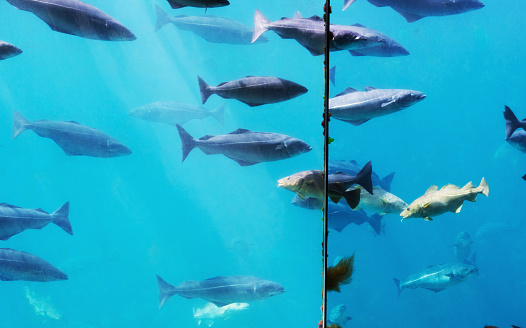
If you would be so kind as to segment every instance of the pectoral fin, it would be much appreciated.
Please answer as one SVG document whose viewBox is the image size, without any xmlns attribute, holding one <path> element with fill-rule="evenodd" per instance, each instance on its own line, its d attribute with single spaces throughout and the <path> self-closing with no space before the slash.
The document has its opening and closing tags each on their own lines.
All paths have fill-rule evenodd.
<svg viewBox="0 0 526 328">
<path fill-rule="evenodd" d="M 425 204 L 421 207 L 424 209 L 427 209 L 430 205 L 432 203 L 429 202 Z"/>
<path fill-rule="evenodd" d="M 451 212 L 458 213 L 460 212 L 463 205 L 464 204 L 460 204 L 460 206 L 456 209 L 451 210 Z"/>
<path fill-rule="evenodd" d="M 433 219 L 429 217 L 424 217 L 423 219 L 427 221 L 433 221 Z"/>
</svg>

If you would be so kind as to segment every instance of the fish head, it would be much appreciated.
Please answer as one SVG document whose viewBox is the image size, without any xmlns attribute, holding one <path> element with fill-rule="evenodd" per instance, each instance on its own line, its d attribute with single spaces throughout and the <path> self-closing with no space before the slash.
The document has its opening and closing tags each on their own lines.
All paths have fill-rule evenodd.
<svg viewBox="0 0 526 328">
<path fill-rule="evenodd" d="M 136 36 L 128 29 L 117 21 L 109 21 L 106 23 L 108 28 L 107 30 L 108 32 L 108 40 L 113 41 L 131 41 L 136 40 Z"/>
<path fill-rule="evenodd" d="M 312 150 L 312 147 L 306 143 L 301 140 L 294 138 L 290 138 L 286 140 L 279 146 L 283 147 L 286 151 L 289 157 L 293 157 L 310 151 Z"/>
<path fill-rule="evenodd" d="M 453 274 L 452 275 L 454 279 L 460 280 L 462 281 L 467 279 L 474 274 L 480 270 L 476 267 L 472 265 L 466 265 L 468 264 L 464 265 L 460 265 L 453 270 Z"/>
<path fill-rule="evenodd" d="M 457 244 L 460 245 L 464 246 L 469 245 L 472 243 L 471 238 L 469 233 L 465 231 L 464 231 L 460 233 L 459 234 L 457 237 Z"/>
<path fill-rule="evenodd" d="M 481 1 L 477 0 L 448 0 L 450 1 L 445 1 L 443 2 L 443 6 L 447 8 L 449 13 L 452 14 L 458 14 L 462 13 L 483 8 L 485 6 Z"/>
<path fill-rule="evenodd" d="M 0 60 L 10 58 L 18 55 L 22 53 L 22 50 L 15 46 L 11 44 L 3 42 L 0 41 Z"/>
<path fill-rule="evenodd" d="M 132 152 L 128 147 L 116 140 L 110 140 L 107 140 L 107 148 L 109 155 L 109 157 L 112 157 L 123 156 L 131 154 Z"/>
<path fill-rule="evenodd" d="M 278 181 L 278 187 L 294 192 L 298 192 L 303 186 L 304 180 L 305 182 L 302 172 L 301 172 L 286 177 L 279 180 Z"/>
<path fill-rule="evenodd" d="M 287 91 L 287 92 L 291 98 L 296 97 L 300 95 L 304 94 L 309 91 L 308 90 L 307 88 L 297 83 L 290 81 L 286 80 L 282 80 L 283 85 Z"/>
<path fill-rule="evenodd" d="M 400 217 L 401 215 L 403 219 L 415 218 L 416 217 L 424 217 L 422 216 L 422 212 L 423 208 L 420 205 L 413 203 L 412 204 L 405 208 L 400 214 Z"/>
<path fill-rule="evenodd" d="M 259 283 L 254 287 L 254 291 L 259 298 L 267 298 L 273 296 L 275 296 L 281 294 L 285 292 L 284 287 L 277 283 L 269 281 L 263 281 Z"/>
<path fill-rule="evenodd" d="M 411 106 L 424 99 L 425 99 L 426 95 L 425 96 L 422 92 L 411 90 L 405 90 L 393 96 L 393 100 L 400 106 L 403 107 L 407 107 Z"/>
<path fill-rule="evenodd" d="M 361 49 L 362 48 L 371 47 L 372 45 L 367 38 L 363 35 L 354 31 L 343 28 L 341 29 L 337 29 L 333 31 L 333 43 L 338 49 L 345 50 Z"/>
<path fill-rule="evenodd" d="M 335 306 L 331 311 L 330 315 L 330 319 L 331 321 L 336 323 L 341 322 L 342 319 L 347 317 L 346 312 L 346 305 L 342 304 Z"/>
</svg>

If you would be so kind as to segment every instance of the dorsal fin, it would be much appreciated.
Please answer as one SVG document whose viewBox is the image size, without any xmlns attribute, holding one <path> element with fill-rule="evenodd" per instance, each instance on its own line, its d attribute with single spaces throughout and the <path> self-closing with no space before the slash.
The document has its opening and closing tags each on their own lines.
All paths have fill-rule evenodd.
<svg viewBox="0 0 526 328">
<path fill-rule="evenodd" d="M 237 130 L 230 133 L 228 134 L 238 134 L 251 133 L 252 131 L 245 129 L 239 128 L 241 129 L 237 129 Z"/>
<path fill-rule="evenodd" d="M 198 139 L 201 140 L 208 140 L 213 137 L 215 136 L 212 135 L 206 135 Z"/>
<path fill-rule="evenodd" d="M 437 191 L 438 190 L 438 186 L 437 185 L 433 185 L 429 187 L 425 193 L 426 194 Z"/>
<path fill-rule="evenodd" d="M 313 16 L 312 16 L 308 18 L 307 19 L 315 21 L 319 21 L 323 22 L 323 19 L 319 16 L 315 15 Z"/>
<path fill-rule="evenodd" d="M 460 189 L 459 187 L 453 184 L 448 184 L 444 185 L 441 189 L 441 190 L 445 190 L 449 189 L 453 190 Z"/>
<path fill-rule="evenodd" d="M 365 28 L 367 28 L 361 24 L 357 23 L 358 24 L 353 24 L 352 26 L 360 27 Z"/>
<path fill-rule="evenodd" d="M 468 182 L 462 189 L 470 189 L 475 187 L 472 183 L 472 181 Z"/>
<path fill-rule="evenodd" d="M 0 203 L 0 206 L 12 208 L 22 208 L 20 207 L 9 204 L 5 203 Z"/>
<path fill-rule="evenodd" d="M 299 12 L 301 11 L 298 11 L 294 14 L 293 19 L 302 19 L 303 17 L 301 13 Z"/>
<path fill-rule="evenodd" d="M 353 88 L 349 87 L 347 88 L 343 91 L 335 96 L 336 97 L 342 96 L 348 94 L 356 92 L 360 92 L 359 91 Z"/>
<path fill-rule="evenodd" d="M 369 86 L 367 86 L 363 89 L 366 91 L 376 90 L 377 88 Z"/>
<path fill-rule="evenodd" d="M 35 208 L 37 209 L 32 209 L 34 210 L 42 213 L 49 214 L 49 213 L 44 210 L 40 208 Z"/>
<path fill-rule="evenodd" d="M 81 124 L 75 121 L 63 121 L 66 123 L 70 123 L 79 125 Z"/>
</svg>

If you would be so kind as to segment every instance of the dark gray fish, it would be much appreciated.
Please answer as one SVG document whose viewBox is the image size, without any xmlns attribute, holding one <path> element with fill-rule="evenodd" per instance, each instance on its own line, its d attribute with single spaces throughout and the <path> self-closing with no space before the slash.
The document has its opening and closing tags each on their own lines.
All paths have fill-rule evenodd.
<svg viewBox="0 0 526 328">
<path fill-rule="evenodd" d="M 19 9 L 31 12 L 41 19 L 53 30 L 59 32 L 78 36 L 90 39 L 109 41 L 131 41 L 136 39 L 135 35 L 119 22 L 99 9 L 81 1 L 75 0 L 6 0 L 11 4 Z"/>
<path fill-rule="evenodd" d="M 262 77 L 250 76 L 237 80 L 222 83 L 215 87 L 208 85 L 203 79 L 198 76 L 198 81 L 203 105 L 212 94 L 216 94 L 221 97 L 227 99 L 236 99 L 252 107 L 281 102 L 300 96 L 308 91 L 305 87 L 291 81 L 275 77 Z"/>
<path fill-rule="evenodd" d="M 348 51 L 354 56 L 366 56 L 383 57 L 387 57 L 404 56 L 409 55 L 409 52 L 401 45 L 391 38 L 386 35 L 374 30 L 366 28 L 366 27 L 360 24 L 354 24 L 353 26 L 367 30 L 371 33 L 376 33 L 379 37 L 384 39 L 384 42 L 377 46 L 370 47 L 358 49 L 350 50 Z"/>
<path fill-rule="evenodd" d="M 506 139 L 508 139 L 511 137 L 515 130 L 520 129 L 518 128 L 526 129 L 526 119 L 519 121 L 515 115 L 512 111 L 508 106 L 505 106 L 504 116 L 506 124 Z"/>
<path fill-rule="evenodd" d="M 24 252 L 12 249 L 4 248 L 0 248 L 0 281 L 12 281 L 16 280 L 33 281 L 46 282 L 60 280 L 67 280 L 68 276 L 64 273 L 46 261 L 34 255 Z"/>
<path fill-rule="evenodd" d="M 189 7 L 206 8 L 222 7 L 230 4 L 228 0 L 168 0 L 168 2 L 172 8 L 173 9 L 177 9 L 189 6 Z"/>
<path fill-rule="evenodd" d="M 186 281 L 176 286 L 172 286 L 157 275 L 158 288 L 160 293 L 159 304 L 159 309 L 172 296 L 176 294 L 188 299 L 199 298 L 206 300 L 220 307 L 233 303 L 248 303 L 260 300 L 283 293 L 285 291 L 283 287 L 277 283 L 260 279 L 255 277 L 245 276 L 220 276 L 200 281 Z"/>
<path fill-rule="evenodd" d="M 212 110 L 208 110 L 203 107 L 174 102 L 155 102 L 132 109 L 128 114 L 131 116 L 139 118 L 144 120 L 168 124 L 171 125 L 182 125 L 191 120 L 198 119 L 204 119 L 208 117 L 213 117 L 222 124 L 223 124 L 225 106 L 223 104 Z"/>
<path fill-rule="evenodd" d="M 458 284 L 466 280 L 479 270 L 478 268 L 470 264 L 456 263 L 445 264 L 430 266 L 419 273 L 409 276 L 406 282 L 402 283 L 397 279 L 393 279 L 397 287 L 398 288 L 398 297 L 404 288 L 414 289 L 418 288 L 422 288 L 438 292 Z"/>
<path fill-rule="evenodd" d="M 352 224 L 360 225 L 364 223 L 368 223 L 378 236 L 383 232 L 383 227 L 384 225 L 382 221 L 383 216 L 378 214 L 373 214 L 372 216 L 368 216 L 364 210 L 357 210 L 353 211 L 347 204 L 340 202 L 337 204 L 329 200 L 328 211 L 329 215 L 328 220 L 328 228 L 341 232 L 347 225 Z M 321 210 L 323 207 L 323 200 L 312 197 L 306 197 L 302 200 L 297 194 L 292 201 L 293 205 L 304 208 L 314 210 Z"/>
<path fill-rule="evenodd" d="M 37 135 L 51 139 L 69 156 L 113 157 L 123 156 L 131 154 L 131 150 L 117 140 L 106 134 L 96 129 L 85 126 L 73 121 L 55 121 L 41 120 L 33 122 L 29 121 L 22 116 L 19 112 L 14 111 L 14 122 L 12 138 L 14 138 L 27 129 L 33 130 Z"/>
<path fill-rule="evenodd" d="M 329 163 L 329 167 L 328 172 L 330 174 L 338 172 L 342 172 L 348 175 L 356 175 L 363 168 L 354 160 L 349 161 L 341 160 L 330 160 Z M 381 178 L 373 171 L 371 175 L 373 186 L 378 186 L 387 191 L 390 191 L 393 178 L 394 178 L 395 172 L 393 172 L 383 178 Z"/>
<path fill-rule="evenodd" d="M 348 88 L 339 94 L 329 100 L 329 110 L 333 118 L 358 126 L 374 118 L 390 114 L 404 109 L 413 105 L 427 97 L 422 92 L 410 90 L 398 89 L 379 89 L 371 87 L 365 87 L 365 91 L 361 92 L 352 88 Z"/>
<path fill-rule="evenodd" d="M 209 42 L 216 43 L 220 43 L 236 45 L 250 45 L 252 39 L 253 29 L 239 22 L 227 18 L 209 15 L 203 16 L 189 16 L 183 15 L 171 17 L 156 4 L 157 21 L 155 30 L 158 30 L 167 24 L 171 23 L 179 29 L 189 31 Z M 264 37 L 258 39 L 258 43 L 263 43 L 269 41 Z"/>
<path fill-rule="evenodd" d="M 226 135 L 212 136 L 208 135 L 196 140 L 190 135 L 179 125 L 177 125 L 182 144 L 182 150 L 183 154 L 182 161 L 184 161 L 192 149 L 197 148 L 201 149 L 206 155 L 221 154 L 235 161 L 242 166 L 248 166 L 264 162 L 275 161 L 290 158 L 307 152 L 312 149 L 308 144 L 298 139 L 281 134 L 266 132 L 255 132 L 244 129 L 239 129 Z"/>
<path fill-rule="evenodd" d="M 359 184 L 367 191 L 371 194 L 373 194 L 372 171 L 372 162 L 370 161 L 363 166 L 363 168 L 355 175 L 349 175 L 342 172 L 338 172 L 330 174 L 329 173 L 328 180 L 329 185 L 340 185 L 343 189 L 347 189 L 355 184 Z"/>
<path fill-rule="evenodd" d="M 15 46 L 9 43 L 0 40 L 0 60 L 4 60 L 9 58 L 14 57 L 22 53 L 22 50 Z"/>
<path fill-rule="evenodd" d="M 520 151 L 524 153 L 526 153 L 526 131 L 522 130 L 513 133 L 510 138 L 506 139 L 507 142 L 514 147 Z"/>
<path fill-rule="evenodd" d="M 71 235 L 73 234 L 71 225 L 68 219 L 69 207 L 69 201 L 56 211 L 50 214 L 41 209 L 26 209 L 5 203 L 0 203 L 0 240 L 7 240 L 11 237 L 27 229 L 41 229 L 51 222 L 58 226 L 66 232 Z"/>
<path fill-rule="evenodd" d="M 428 16 L 442 16 L 459 14 L 479 9 L 484 7 L 484 4 L 478 0 L 367 0 L 372 4 L 378 7 L 384 7 L 388 6 L 392 8 L 400 14 L 410 23 Z M 345 0 L 343 10 L 347 9 L 355 0 Z"/>
</svg>

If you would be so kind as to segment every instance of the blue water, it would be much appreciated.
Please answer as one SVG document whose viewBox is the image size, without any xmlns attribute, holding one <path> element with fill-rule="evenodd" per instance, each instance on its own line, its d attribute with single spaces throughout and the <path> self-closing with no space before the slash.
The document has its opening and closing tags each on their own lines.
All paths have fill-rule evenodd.
<svg viewBox="0 0 526 328">
<path fill-rule="evenodd" d="M 212 44 L 170 25 L 154 33 L 154 4 L 159 4 L 171 14 L 203 15 L 203 9 L 171 10 L 165 1 L 88 1 L 114 17 L 138 36 L 134 42 L 101 42 L 53 32 L 33 14 L 17 10 L 5 1 L 0 4 L 0 39 L 17 45 L 25 53 L 0 63 L 2 73 L 0 79 L 0 155 L 2 159 L 0 201 L 19 206 L 53 211 L 69 200 L 73 237 L 54 226 L 23 232 L 0 245 L 32 253 L 48 261 L 67 273 L 70 280 L 48 283 L 26 282 L 1 282 L 1 327 L 195 327 L 192 308 L 205 306 L 206 301 L 173 296 L 159 311 L 156 273 L 172 284 L 224 275 L 251 275 L 281 283 L 286 293 L 252 304 L 249 309 L 225 321 L 217 321 L 213 327 L 315 326 L 320 318 L 322 279 L 321 239 L 322 229 L 321 212 L 303 210 L 290 205 L 293 193 L 276 187 L 278 179 L 303 170 L 322 168 L 323 57 L 314 57 L 293 40 L 283 40 L 271 31 L 265 33 L 270 42 L 249 46 Z M 522 75 L 524 56 L 522 3 L 515 0 L 504 2 L 488 0 L 484 9 L 456 16 L 426 18 L 410 24 L 390 8 L 378 8 L 362 0 L 341 13 L 341 3 L 333 3 L 332 22 L 342 24 L 360 23 L 389 35 L 408 49 L 412 55 L 394 58 L 351 57 L 347 52 L 331 53 L 330 63 L 337 66 L 336 88 L 331 88 L 331 97 L 347 87 L 409 88 L 425 92 L 427 99 L 401 112 L 373 120 L 357 127 L 332 119 L 330 159 L 354 159 L 363 164 L 370 159 L 380 176 L 397 171 L 391 191 L 409 203 L 432 185 L 478 183 L 484 175 L 490 186 L 490 196 L 465 205 L 459 214 L 447 213 L 428 223 L 416 218 L 402 222 L 397 215 L 385 216 L 385 234 L 375 237 L 370 227 L 351 225 L 341 232 L 330 231 L 329 263 L 336 257 L 356 253 L 354 281 L 339 293 L 329 293 L 329 308 L 344 302 L 352 319 L 347 327 L 439 327 L 526 326 L 525 227 L 523 210 L 525 161 L 522 154 L 504 141 L 503 104 L 508 104 L 520 118 L 524 117 Z M 209 109 L 226 102 L 227 112 L 223 127 L 212 118 L 185 123 L 185 129 L 194 137 L 229 133 L 239 128 L 281 133 L 302 139 L 313 147 L 313 151 L 290 159 L 243 167 L 221 155 L 207 156 L 197 149 L 181 164 L 181 144 L 176 128 L 127 116 L 129 109 L 156 101 L 177 101 L 199 106 L 198 74 L 212 86 L 249 75 L 281 77 L 304 85 L 310 92 L 287 102 L 251 108 L 239 102 L 212 96 L 205 105 Z M 27 131 L 11 141 L 12 116 L 15 109 L 31 120 L 73 120 L 105 132 L 127 145 L 134 154 L 117 158 L 68 157 L 54 142 Z M 475 244 L 479 274 L 461 284 L 436 294 L 426 289 L 404 290 L 399 299 L 392 278 L 404 279 L 430 265 L 456 261 L 451 246 L 460 231 L 482 236 Z M 323 1 L 233 1 L 229 7 L 209 9 L 208 14 L 230 17 L 252 27 L 254 8 L 273 21 L 301 10 L 304 17 L 322 13 Z M 26 287 L 60 314 L 60 320 L 36 313 L 26 296 Z M 500 222 L 502 229 L 478 230 L 489 222 Z"/>
</svg>

